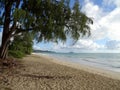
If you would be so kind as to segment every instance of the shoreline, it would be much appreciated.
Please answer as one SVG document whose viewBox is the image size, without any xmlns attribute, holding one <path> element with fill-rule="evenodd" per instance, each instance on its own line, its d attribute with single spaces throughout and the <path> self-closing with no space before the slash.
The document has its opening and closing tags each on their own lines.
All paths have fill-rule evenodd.
<svg viewBox="0 0 120 90">
<path fill-rule="evenodd" d="M 61 61 L 49 56 L 43 55 L 37 55 L 31 54 L 33 55 L 29 55 L 20 60 L 16 67 L 12 68 L 4 69 L 0 68 L 0 90 L 40 90 L 120 90 L 120 80 L 117 78 L 113 78 L 107 75 L 105 76 L 104 72 L 103 75 L 98 71 L 96 70 L 92 70 L 91 67 L 88 67 L 80 65 L 80 67 L 79 68 L 76 64 L 74 65 L 67 62 L 61 62 Z"/>
<path fill-rule="evenodd" d="M 78 64 L 74 62 L 64 61 L 55 57 L 50 56 L 46 54 L 44 55 L 45 54 L 41 54 L 33 53 L 33 55 L 37 55 L 50 60 L 51 61 L 57 64 L 58 64 L 70 67 L 80 70 L 81 70 L 91 73 L 101 75 L 109 78 L 116 79 L 120 80 L 120 72 L 116 72 L 114 71 L 101 68 L 93 66 L 85 65 L 78 63 L 80 64 Z"/>
</svg>

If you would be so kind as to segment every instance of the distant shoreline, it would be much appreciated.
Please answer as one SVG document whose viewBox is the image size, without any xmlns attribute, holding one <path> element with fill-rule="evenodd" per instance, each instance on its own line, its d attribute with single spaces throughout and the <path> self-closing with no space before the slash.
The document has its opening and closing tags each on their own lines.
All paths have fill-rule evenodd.
<svg viewBox="0 0 120 90">
<path fill-rule="evenodd" d="M 82 53 L 93 53 L 91 54 L 98 53 L 119 53 L 120 55 L 120 52 L 114 52 L 116 51 L 112 52 L 114 51 L 110 52 L 111 51 L 107 52 L 100 51 L 94 52 L 91 51 L 87 52 L 89 51 L 85 52 L 86 51 L 82 52 L 70 52 L 72 51 L 68 52 L 59 52 L 47 50 L 33 50 L 33 53 L 73 53 L 77 54 Z"/>
</svg>

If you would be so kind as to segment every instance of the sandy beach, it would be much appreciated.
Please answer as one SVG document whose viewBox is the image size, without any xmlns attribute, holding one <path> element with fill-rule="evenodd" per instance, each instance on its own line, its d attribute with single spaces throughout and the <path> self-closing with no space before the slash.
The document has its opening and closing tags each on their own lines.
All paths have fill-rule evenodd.
<svg viewBox="0 0 120 90">
<path fill-rule="evenodd" d="M 21 60 L 18 60 L 18 65 L 13 68 L 6 68 L 0 67 L 0 90 L 120 90 L 120 74 L 108 71 L 102 70 L 95 68 L 87 66 L 74 64 L 53 59 L 53 58 L 41 55 L 40 56 L 36 55 L 29 55 L 31 56 L 27 56 Z"/>
</svg>

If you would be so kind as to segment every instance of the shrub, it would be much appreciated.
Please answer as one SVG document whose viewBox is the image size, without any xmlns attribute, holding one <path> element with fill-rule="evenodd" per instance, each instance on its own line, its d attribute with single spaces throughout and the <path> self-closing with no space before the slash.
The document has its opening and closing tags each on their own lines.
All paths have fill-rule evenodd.
<svg viewBox="0 0 120 90">
<path fill-rule="evenodd" d="M 15 51 L 9 50 L 9 56 L 11 56 L 15 58 L 22 58 L 26 55 L 22 52 L 20 51 Z"/>
</svg>

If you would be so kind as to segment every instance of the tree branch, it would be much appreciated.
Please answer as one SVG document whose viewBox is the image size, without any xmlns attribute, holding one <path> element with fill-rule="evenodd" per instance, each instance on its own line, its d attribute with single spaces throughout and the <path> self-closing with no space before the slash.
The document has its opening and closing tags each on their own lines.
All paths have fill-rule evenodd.
<svg viewBox="0 0 120 90">
<path fill-rule="evenodd" d="M 16 28 L 15 32 L 16 31 L 15 33 L 10 36 L 13 37 L 19 34 L 19 33 L 28 32 L 34 30 L 36 28 L 32 28 L 26 29 Z"/>
</svg>

